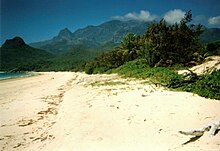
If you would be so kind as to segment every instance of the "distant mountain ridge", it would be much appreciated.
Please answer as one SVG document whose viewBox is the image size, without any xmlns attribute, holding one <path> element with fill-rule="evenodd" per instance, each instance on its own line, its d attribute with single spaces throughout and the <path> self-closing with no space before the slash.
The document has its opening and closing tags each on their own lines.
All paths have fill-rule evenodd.
<svg viewBox="0 0 220 151">
<path fill-rule="evenodd" d="M 201 37 L 201 42 L 206 43 L 214 42 L 220 40 L 220 28 L 206 28 L 204 32 L 201 34 L 200 39 Z"/>
<path fill-rule="evenodd" d="M 151 22 L 144 22 L 131 20 L 127 21 L 112 20 L 103 23 L 97 26 L 92 26 L 90 25 L 84 28 L 76 30 L 76 31 L 72 33 L 68 28 L 62 29 L 57 36 L 56 36 L 50 40 L 42 41 L 43 42 L 31 43 L 30 45 L 36 48 L 47 50 L 54 53 L 59 53 L 66 52 L 70 49 L 78 45 L 84 45 L 88 47 L 93 48 L 99 47 L 104 44 L 111 42 L 112 43 L 120 43 L 124 36 L 129 33 L 140 34 L 144 34 L 142 33 L 146 32 L 147 28 L 150 23 Z M 206 43 L 212 42 L 218 40 L 220 40 L 220 28 L 204 28 L 205 30 L 202 34 L 200 38 L 201 38 L 201 42 Z"/>
<path fill-rule="evenodd" d="M 43 41 L 41 42 L 33 43 L 29 44 L 34 47 L 44 49 L 56 53 L 65 52 L 73 47 L 77 45 L 86 45 L 91 48 L 100 47 L 100 46 L 110 42 L 116 43 L 120 43 L 120 42 L 125 35 L 129 33 L 142 34 L 146 31 L 149 22 L 131 21 L 133 20 L 127 21 L 112 20 L 97 26 L 91 26 L 91 25 L 81 29 L 76 30 L 73 34 L 68 28 L 66 28 L 61 30 L 58 35 L 53 38 L 50 40 Z"/>
<path fill-rule="evenodd" d="M 74 32 L 73 34 L 74 38 L 78 38 L 87 40 L 91 40 L 99 43 L 103 43 L 110 42 L 119 43 L 121 40 L 125 35 L 126 34 L 130 32 L 137 34 L 142 34 L 146 31 L 148 24 L 147 22 L 134 21 L 130 20 L 131 21 L 125 21 L 113 20 L 104 23 L 98 26 L 87 26 L 86 28 L 80 29 Z"/>
</svg>

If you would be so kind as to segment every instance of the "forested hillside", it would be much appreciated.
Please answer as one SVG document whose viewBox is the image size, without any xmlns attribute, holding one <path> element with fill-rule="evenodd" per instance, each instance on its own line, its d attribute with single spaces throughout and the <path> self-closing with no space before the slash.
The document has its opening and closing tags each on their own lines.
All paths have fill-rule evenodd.
<svg viewBox="0 0 220 151">
<path fill-rule="evenodd" d="M 22 38 L 18 37 L 15 37 L 15 38 L 8 40 L 2 45 L 1 50 L 1 63 L 0 70 L 3 71 L 24 71 L 29 70 L 27 71 L 34 70 L 40 68 L 42 68 L 41 65 L 47 66 L 47 64 L 44 64 L 45 60 L 53 58 L 55 56 L 43 50 L 39 49 L 33 48 L 29 46 L 24 42 Z"/>
<path fill-rule="evenodd" d="M 44 50 L 38 49 L 31 47 L 25 43 L 23 39 L 19 37 L 15 37 L 15 38 L 7 40 L 6 41 L 2 46 L 1 49 L 1 64 L 0 70 L 3 71 L 13 72 L 30 71 L 71 71 L 82 70 L 82 66 L 88 61 L 93 59 L 98 55 L 104 52 L 107 52 L 113 49 L 116 45 L 113 43 L 108 43 L 101 45 L 98 47 L 94 48 L 87 45 L 77 45 L 70 48 L 67 52 L 59 54 L 55 54 Z"/>
</svg>

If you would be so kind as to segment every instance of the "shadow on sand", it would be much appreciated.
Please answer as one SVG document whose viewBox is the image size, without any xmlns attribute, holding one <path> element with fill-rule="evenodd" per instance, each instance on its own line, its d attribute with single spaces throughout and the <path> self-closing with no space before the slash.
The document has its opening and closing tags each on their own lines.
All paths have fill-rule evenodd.
<svg viewBox="0 0 220 151">
<path fill-rule="evenodd" d="M 194 142 L 199 139 L 199 138 L 203 136 L 202 134 L 201 136 L 197 136 L 190 138 L 191 139 L 186 142 L 181 145 L 185 145 L 189 143 Z M 217 135 L 220 131 L 220 129 L 217 129 L 214 135 Z"/>
</svg>

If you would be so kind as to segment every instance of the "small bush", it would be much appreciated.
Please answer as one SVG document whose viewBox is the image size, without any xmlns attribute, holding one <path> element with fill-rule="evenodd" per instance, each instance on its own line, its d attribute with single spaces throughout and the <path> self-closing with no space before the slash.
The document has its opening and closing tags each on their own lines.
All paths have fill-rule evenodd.
<svg viewBox="0 0 220 151">
<path fill-rule="evenodd" d="M 213 99 L 217 99 L 220 100 L 220 70 L 214 70 L 210 75 L 208 74 L 202 76 L 200 80 L 199 80 L 194 83 L 187 85 L 184 86 L 180 89 L 188 92 L 192 92 L 204 97 Z"/>
</svg>

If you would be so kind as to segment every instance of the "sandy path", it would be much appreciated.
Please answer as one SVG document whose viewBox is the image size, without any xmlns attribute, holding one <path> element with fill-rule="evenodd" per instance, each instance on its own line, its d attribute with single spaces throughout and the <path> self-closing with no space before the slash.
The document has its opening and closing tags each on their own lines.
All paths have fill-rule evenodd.
<svg viewBox="0 0 220 151">
<path fill-rule="evenodd" d="M 19 80 L 0 82 L 1 104 L 0 113 L 1 117 L 0 130 L 0 144 L 3 150 L 31 150 L 36 151 L 40 150 L 45 151 L 108 151 L 112 150 L 117 151 L 136 151 L 156 150 L 159 151 L 220 151 L 220 132 L 218 132 L 214 138 L 210 138 L 207 132 L 200 138 L 183 145 L 192 137 L 183 135 L 177 132 L 181 130 L 197 129 L 214 120 L 220 119 L 220 101 L 206 99 L 190 93 L 182 92 L 172 92 L 150 85 L 143 84 L 139 81 L 121 79 L 114 75 L 94 75 L 90 76 L 80 73 L 46 73 L 43 75 Z M 14 93 L 10 96 L 9 90 Z M 22 89 L 17 89 L 23 87 Z"/>
</svg>

